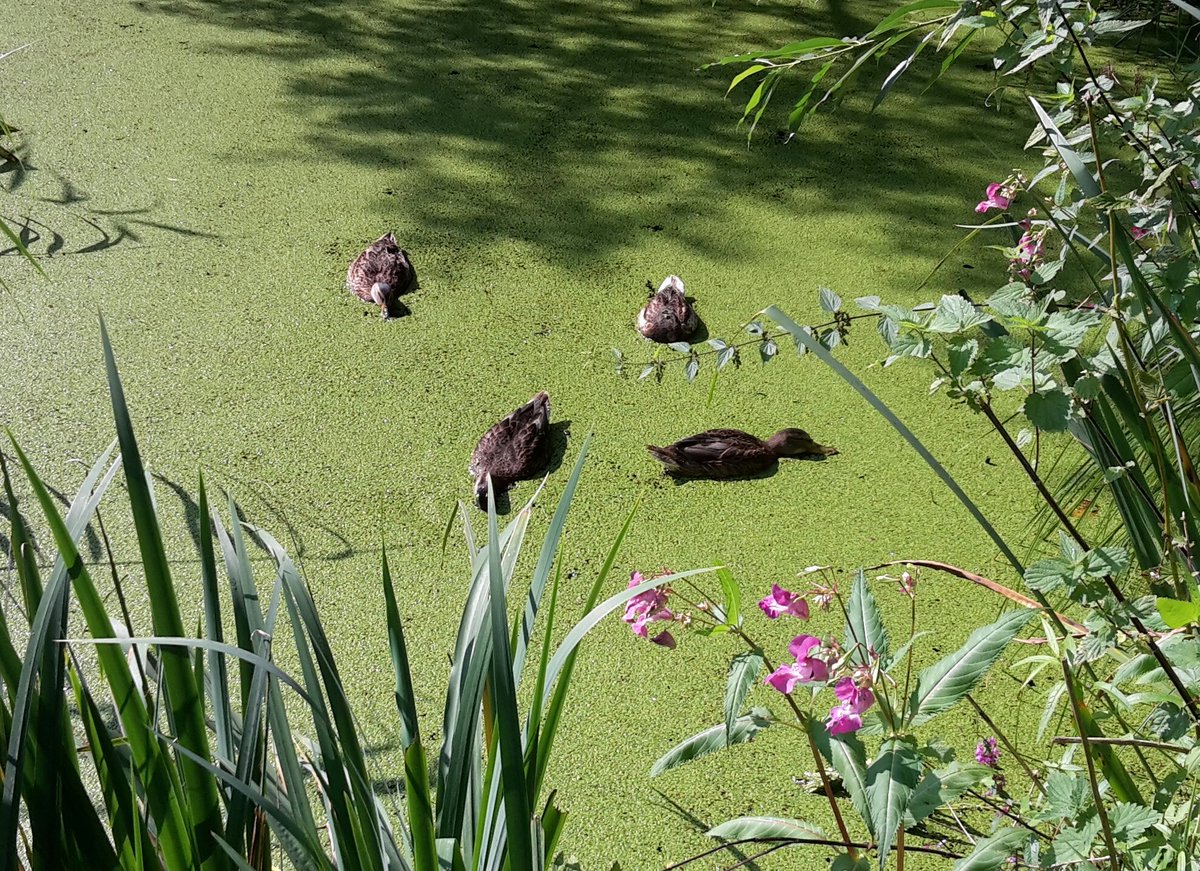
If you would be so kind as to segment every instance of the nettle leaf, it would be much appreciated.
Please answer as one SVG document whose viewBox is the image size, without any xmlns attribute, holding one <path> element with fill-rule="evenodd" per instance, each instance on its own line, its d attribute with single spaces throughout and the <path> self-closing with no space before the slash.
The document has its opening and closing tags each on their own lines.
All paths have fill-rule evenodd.
<svg viewBox="0 0 1200 871">
<path fill-rule="evenodd" d="M 976 629 L 960 649 L 919 672 L 917 686 L 910 701 L 911 725 L 918 725 L 954 705 L 970 692 L 1031 617 L 1032 611 L 1022 609 L 1007 613 L 994 623 Z"/>
<path fill-rule="evenodd" d="M 977 357 L 979 350 L 979 342 L 973 338 L 949 343 L 947 350 L 947 355 L 951 373 L 956 376 L 962 375 L 971 365 Z"/>
<path fill-rule="evenodd" d="M 1051 313 L 1045 323 L 1047 337 L 1064 346 L 1077 350 L 1089 331 L 1100 323 L 1100 315 L 1092 310 L 1068 310 Z"/>
<path fill-rule="evenodd" d="M 1025 399 L 1024 412 L 1030 423 L 1042 430 L 1050 432 L 1058 432 L 1067 430 L 1070 417 L 1070 398 L 1059 388 L 1031 394 Z"/>
<path fill-rule="evenodd" d="M 1072 387 L 1077 397 L 1083 400 L 1091 400 L 1100 395 L 1101 389 L 1101 383 L 1099 379 L 1094 376 L 1088 375 L 1080 378 L 1076 380 Z"/>
<path fill-rule="evenodd" d="M 681 341 L 679 342 L 675 342 L 669 343 L 668 347 L 680 353 L 690 354 L 692 350 L 691 345 L 687 342 Z"/>
<path fill-rule="evenodd" d="M 1056 259 L 1041 263 L 1033 272 L 1030 277 L 1031 284 L 1040 285 L 1045 284 L 1052 280 L 1062 269 L 1064 262 Z"/>
<path fill-rule="evenodd" d="M 1135 842 L 1146 830 L 1155 825 L 1161 820 L 1161 814 L 1151 808 L 1142 805 L 1120 802 L 1109 812 L 1109 820 L 1113 835 L 1116 841 L 1128 844 Z"/>
<path fill-rule="evenodd" d="M 765 332 L 761 323 L 756 322 L 748 323 L 745 328 L 747 333 L 753 336 L 762 336 Z"/>
<path fill-rule="evenodd" d="M 764 338 L 759 345 L 759 351 L 763 363 L 769 362 L 772 358 L 778 354 L 778 346 L 774 341 L 768 338 Z"/>
<path fill-rule="evenodd" d="M 730 346 L 724 346 L 719 350 L 716 360 L 716 367 L 718 371 L 722 369 L 730 362 L 736 362 L 738 355 L 738 348 Z"/>
<path fill-rule="evenodd" d="M 1046 559 L 1033 564 L 1026 568 L 1024 576 L 1025 583 L 1031 588 L 1043 593 L 1050 593 L 1071 582 L 1074 579 L 1071 564 L 1059 559 Z"/>
<path fill-rule="evenodd" d="M 971 854 L 955 863 L 952 871 L 995 871 L 1005 867 L 1006 860 L 1019 855 L 1034 834 L 1027 829 L 1009 828 L 1001 830 L 988 838 L 977 841 Z"/>
<path fill-rule="evenodd" d="M 1092 854 L 1092 847 L 1101 829 L 1101 825 L 1098 815 L 1092 812 L 1090 816 L 1073 828 L 1064 829 L 1053 841 L 1053 846 L 1056 862 L 1085 862 Z"/>
<path fill-rule="evenodd" d="M 687 362 L 685 366 L 685 377 L 690 382 L 694 380 L 697 376 L 700 368 L 700 362 L 699 358 L 693 355 Z"/>
<path fill-rule="evenodd" d="M 866 769 L 867 793 L 870 816 L 877 839 L 881 870 L 886 867 L 889 854 L 919 779 L 921 764 L 919 754 L 912 744 L 903 739 L 891 738 L 883 743 L 879 757 Z"/>
<path fill-rule="evenodd" d="M 733 745 L 751 741 L 758 733 L 774 724 L 774 719 L 766 708 L 754 708 L 745 716 L 736 719 L 727 741 L 727 729 L 723 721 L 686 739 L 657 760 L 649 771 L 652 778 L 681 765 Z"/>
<path fill-rule="evenodd" d="M 868 311 L 880 311 L 881 297 L 874 295 L 870 295 L 856 298 L 855 303 L 858 307 Z"/>
<path fill-rule="evenodd" d="M 884 365 L 889 366 L 897 360 L 906 357 L 927 358 L 933 350 L 930 341 L 923 336 L 913 333 L 900 333 L 890 345 L 891 355 L 885 361 Z"/>
<path fill-rule="evenodd" d="M 1063 819 L 1074 820 L 1091 802 L 1087 780 L 1079 773 L 1055 769 L 1050 771 L 1046 779 L 1046 795 L 1047 811 L 1051 814 L 1046 820 Z"/>
<path fill-rule="evenodd" d="M 730 840 L 761 839 L 826 839 L 826 834 L 820 827 L 806 821 L 794 819 L 759 816 L 746 816 L 727 821 L 707 831 L 706 836 Z"/>
<path fill-rule="evenodd" d="M 992 314 L 978 310 L 972 303 L 958 295 L 943 295 L 928 326 L 929 330 L 940 333 L 958 333 L 992 320 Z"/>
<path fill-rule="evenodd" d="M 889 650 L 889 638 L 883 623 L 879 608 L 866 580 L 864 572 L 860 569 L 856 575 L 847 609 L 848 613 L 845 635 L 845 647 L 852 662 L 864 665 L 870 664 L 869 651 L 873 650 L 880 658 L 886 660 Z"/>
<path fill-rule="evenodd" d="M 880 317 L 876 324 L 877 331 L 887 345 L 891 346 L 897 340 L 899 333 L 899 327 L 896 321 L 886 317 Z"/>
<path fill-rule="evenodd" d="M 756 681 L 764 666 L 764 657 L 760 652 L 750 651 L 736 655 L 731 662 L 724 699 L 725 711 L 725 735 L 726 747 L 731 745 L 734 726 L 749 691 Z"/>
<path fill-rule="evenodd" d="M 835 329 L 826 331 L 819 336 L 819 340 L 828 350 L 832 350 L 841 344 L 842 338 L 838 330 Z"/>
<path fill-rule="evenodd" d="M 842 306 L 842 300 L 837 294 L 827 287 L 819 287 L 819 303 L 821 308 L 826 312 L 831 314 L 840 310 Z"/>
<path fill-rule="evenodd" d="M 992 770 L 985 766 L 973 763 L 963 764 L 953 763 L 944 769 L 926 774 L 912 794 L 904 820 L 905 828 L 912 828 L 935 811 L 955 800 L 964 792 L 983 782 L 992 774 Z"/>
<path fill-rule="evenodd" d="M 1011 336 L 1001 336 L 984 341 L 973 365 L 973 371 L 982 376 L 994 375 L 1002 371 L 1016 367 L 1028 368 L 1029 349 Z"/>
<path fill-rule="evenodd" d="M 1115 546 L 1107 546 L 1093 549 L 1083 556 L 1083 569 L 1085 573 L 1093 577 L 1101 578 L 1108 575 L 1121 575 L 1129 568 L 1130 562 L 1128 553 L 1123 547 Z"/>
<path fill-rule="evenodd" d="M 1028 288 L 1022 283 L 1014 282 L 1002 287 L 986 301 L 986 305 L 997 315 L 1003 318 L 1018 317 L 1032 318 L 1037 319 L 1042 310 L 1030 301 Z"/>
<path fill-rule="evenodd" d="M 829 867 L 829 871 L 869 871 L 870 867 L 870 863 L 866 858 L 861 856 L 856 859 L 845 853 L 835 855 Z"/>
</svg>

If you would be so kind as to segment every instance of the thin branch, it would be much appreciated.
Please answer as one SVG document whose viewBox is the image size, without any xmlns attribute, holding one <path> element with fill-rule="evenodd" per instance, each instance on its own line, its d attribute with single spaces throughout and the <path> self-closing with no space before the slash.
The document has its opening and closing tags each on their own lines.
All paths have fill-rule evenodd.
<svg viewBox="0 0 1200 871">
<path fill-rule="evenodd" d="M 1178 753 L 1189 753 L 1191 748 L 1163 742 L 1159 742 L 1142 739 L 1126 738 L 1090 737 L 1086 741 L 1091 744 L 1100 744 L 1120 746 L 1130 746 L 1161 750 L 1165 752 Z M 1052 744 L 1058 745 L 1079 744 L 1084 743 L 1083 739 L 1075 736 L 1057 736 L 1052 739 Z"/>
</svg>

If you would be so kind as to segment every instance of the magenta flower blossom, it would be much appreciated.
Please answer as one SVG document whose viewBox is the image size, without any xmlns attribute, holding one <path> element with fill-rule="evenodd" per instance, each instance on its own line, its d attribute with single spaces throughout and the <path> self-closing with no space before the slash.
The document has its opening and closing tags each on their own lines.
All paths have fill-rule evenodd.
<svg viewBox="0 0 1200 871">
<path fill-rule="evenodd" d="M 902 573 L 900 580 L 900 588 L 902 592 L 911 598 L 915 598 L 915 593 L 916 581 L 910 573 L 906 571 Z"/>
<path fill-rule="evenodd" d="M 660 621 L 673 621 L 676 615 L 667 607 L 669 592 L 660 588 L 653 588 L 636 595 L 627 602 L 623 620 L 629 624 L 635 635 L 645 638 L 670 649 L 674 649 L 675 643 L 670 633 L 665 631 L 650 639 L 648 633 L 649 624 Z M 631 574 L 631 579 L 628 586 L 633 588 L 646 580 L 641 573 L 636 571 Z"/>
<path fill-rule="evenodd" d="M 993 768 L 997 766 L 1000 758 L 1000 752 L 997 745 L 997 739 L 994 737 L 989 737 L 978 743 L 975 752 L 975 757 L 978 763 Z"/>
<path fill-rule="evenodd" d="M 1152 233 L 1150 230 L 1136 226 L 1131 226 L 1130 231 L 1131 235 L 1134 240 L 1139 240 Z"/>
<path fill-rule="evenodd" d="M 998 183 L 989 184 L 986 190 L 986 198 L 978 204 L 974 210 L 978 213 L 985 213 L 993 208 L 997 208 L 1003 210 L 1008 208 L 1012 202 L 1011 192 Z"/>
<path fill-rule="evenodd" d="M 829 671 L 827 663 L 817 657 L 810 655 L 814 648 L 820 648 L 821 643 L 820 639 L 810 635 L 800 635 L 793 639 L 788 649 L 796 660 L 794 664 L 782 664 L 763 680 L 765 684 L 771 686 L 782 694 L 790 694 L 797 683 L 821 682 L 828 679 Z"/>
<path fill-rule="evenodd" d="M 792 592 L 782 588 L 777 584 L 773 584 L 771 593 L 757 603 L 760 608 L 767 617 L 773 620 L 785 614 L 789 614 L 803 620 L 809 620 L 809 608 L 806 600 Z"/>
<path fill-rule="evenodd" d="M 844 678 L 835 686 L 835 694 L 841 702 L 831 709 L 829 719 L 825 722 L 831 736 L 856 731 L 862 727 L 861 715 L 874 703 L 875 697 L 869 688 L 859 688 L 851 678 Z"/>
<path fill-rule="evenodd" d="M 1026 231 L 1018 242 L 1016 260 L 1024 264 L 1030 264 L 1042 257 L 1044 249 L 1044 242 L 1041 234 L 1036 234 Z"/>
</svg>

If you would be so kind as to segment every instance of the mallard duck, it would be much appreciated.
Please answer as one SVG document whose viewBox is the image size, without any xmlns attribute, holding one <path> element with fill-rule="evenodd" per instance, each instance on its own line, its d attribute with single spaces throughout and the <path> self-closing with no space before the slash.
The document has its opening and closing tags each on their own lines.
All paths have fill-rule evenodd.
<svg viewBox="0 0 1200 871">
<path fill-rule="evenodd" d="M 487 510 L 488 500 L 487 476 L 491 476 L 493 489 L 496 494 L 504 492 L 516 481 L 534 476 L 545 468 L 550 458 L 549 431 L 549 394 L 543 391 L 493 426 L 483 435 L 475 449 L 469 468 L 470 474 L 475 477 L 476 503 L 481 510 Z"/>
<path fill-rule="evenodd" d="M 390 317 L 392 303 L 395 297 L 408 291 L 415 284 L 416 274 L 406 252 L 399 247 L 393 233 L 389 232 L 378 239 L 356 257 L 347 270 L 346 287 L 365 302 L 372 302 L 380 306 L 382 318 Z"/>
<path fill-rule="evenodd" d="M 656 342 L 665 343 L 685 341 L 695 332 L 698 321 L 695 311 L 687 298 L 684 284 L 678 276 L 669 275 L 638 314 L 636 327 L 642 335 Z"/>
<path fill-rule="evenodd" d="M 837 448 L 817 444 L 804 430 L 789 428 L 780 431 L 765 441 L 737 429 L 715 429 L 691 436 L 664 447 L 647 445 L 647 451 L 665 466 L 666 473 L 680 477 L 719 479 L 752 475 L 769 467 L 781 457 L 828 456 L 838 454 Z"/>
</svg>

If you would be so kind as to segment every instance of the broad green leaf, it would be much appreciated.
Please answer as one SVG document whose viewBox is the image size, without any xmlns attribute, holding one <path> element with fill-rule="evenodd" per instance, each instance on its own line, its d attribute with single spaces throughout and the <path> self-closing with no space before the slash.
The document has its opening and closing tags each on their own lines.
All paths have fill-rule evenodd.
<svg viewBox="0 0 1200 871">
<path fill-rule="evenodd" d="M 728 676 L 724 702 L 725 714 L 726 746 L 732 744 L 733 729 L 747 694 L 756 681 L 764 666 L 764 657 L 760 651 L 748 651 L 736 655 L 732 660 Z"/>
<path fill-rule="evenodd" d="M 1083 569 L 1089 575 L 1095 577 L 1118 576 L 1124 573 L 1129 567 L 1129 555 L 1124 547 L 1116 546 L 1106 546 L 1091 550 L 1083 557 Z"/>
<path fill-rule="evenodd" d="M 979 349 L 978 341 L 974 339 L 965 340 L 951 343 L 946 350 L 951 373 L 958 376 L 964 373 L 974 361 Z"/>
<path fill-rule="evenodd" d="M 1026 398 L 1023 408 L 1026 417 L 1035 427 L 1048 432 L 1061 432 L 1066 430 L 1069 424 L 1071 406 L 1070 399 L 1061 389 L 1050 389 L 1031 394 Z"/>
<path fill-rule="evenodd" d="M 922 778 L 912 795 L 903 821 L 906 828 L 914 826 L 934 812 L 955 800 L 964 792 L 978 785 L 991 775 L 992 771 L 985 766 L 973 763 L 962 764 L 952 763 L 946 768 L 928 773 Z"/>
<path fill-rule="evenodd" d="M 866 38 L 872 38 L 877 37 L 901 26 L 907 16 L 920 11 L 942 9 L 957 9 L 959 4 L 950 0 L 916 0 L 900 7 L 893 11 L 876 26 Z"/>
<path fill-rule="evenodd" d="M 1140 805 L 1123 802 L 1119 802 L 1109 813 L 1110 824 L 1115 840 L 1121 843 L 1131 844 L 1137 840 L 1146 830 L 1155 825 L 1161 820 L 1161 814 L 1151 808 Z"/>
<path fill-rule="evenodd" d="M 681 765 L 733 745 L 750 741 L 762 730 L 773 725 L 774 720 L 769 711 L 763 708 L 753 708 L 749 714 L 735 720 L 727 738 L 726 724 L 722 722 L 686 739 L 657 760 L 649 771 L 652 778 Z"/>
<path fill-rule="evenodd" d="M 1017 828 L 1005 828 L 987 838 L 977 841 L 971 854 L 955 863 L 952 871 L 998 871 L 1006 867 L 1007 860 L 1020 854 L 1033 835 L 1029 830 Z"/>
<path fill-rule="evenodd" d="M 911 725 L 918 725 L 954 705 L 970 692 L 1031 617 L 1032 612 L 1024 609 L 1009 612 L 993 623 L 976 629 L 959 650 L 921 671 L 910 703 Z"/>
<path fill-rule="evenodd" d="M 977 309 L 969 301 L 958 295 L 943 295 L 928 326 L 929 330 L 941 333 L 958 333 L 990 321 L 993 317 L 988 313 Z"/>
<path fill-rule="evenodd" d="M 802 820 L 760 816 L 747 816 L 730 820 L 708 830 L 705 834 L 711 837 L 732 840 L 759 839 L 814 839 L 823 840 L 828 837 L 821 828 L 813 824 Z"/>
<path fill-rule="evenodd" d="M 921 765 L 920 757 L 913 745 L 906 740 L 892 738 L 884 742 L 879 756 L 868 768 L 866 774 L 868 804 L 873 827 L 877 838 L 881 871 L 887 866 L 889 854 L 901 825 L 919 778 Z"/>
<path fill-rule="evenodd" d="M 1101 830 L 1101 823 L 1097 814 L 1093 811 L 1075 826 L 1068 826 L 1058 833 L 1052 844 L 1056 861 L 1068 863 L 1085 863 L 1093 854 L 1093 846 Z"/>
<path fill-rule="evenodd" d="M 1082 773 L 1071 771 L 1051 770 L 1046 779 L 1046 800 L 1047 810 L 1055 816 L 1048 818 L 1074 820 L 1091 802 L 1087 781 Z"/>
<path fill-rule="evenodd" d="M 1028 98 L 1051 142 L 1073 175 L 1081 191 L 1089 198 L 1101 195 L 1101 189 L 1097 181 L 1078 154 L 1073 150 L 1054 122 L 1034 97 Z"/>
<path fill-rule="evenodd" d="M 1156 600 L 1156 607 L 1163 620 L 1170 629 L 1177 629 L 1200 621 L 1200 604 L 1193 601 L 1185 602 L 1159 596 Z"/>
<path fill-rule="evenodd" d="M 886 659 L 889 651 L 889 639 L 877 603 L 868 585 L 863 571 L 859 570 L 856 575 L 847 609 L 848 615 L 845 633 L 845 646 L 853 662 L 865 665 L 870 663 L 869 652 L 873 651 L 882 659 Z"/>
<path fill-rule="evenodd" d="M 890 346 L 891 355 L 886 359 L 884 365 L 888 366 L 900 359 L 908 357 L 923 358 L 928 357 L 932 351 L 932 345 L 928 339 L 915 333 L 905 332 L 899 334 Z"/>
<path fill-rule="evenodd" d="M 869 861 L 864 857 L 853 858 L 848 853 L 841 853 L 834 857 L 829 867 L 829 871 L 869 871 L 870 867 Z"/>
<path fill-rule="evenodd" d="M 1024 573 L 1024 581 L 1030 588 L 1042 593 L 1049 593 L 1060 588 L 1072 580 L 1072 570 L 1070 565 L 1061 559 L 1046 559 L 1030 565 Z"/>
</svg>

